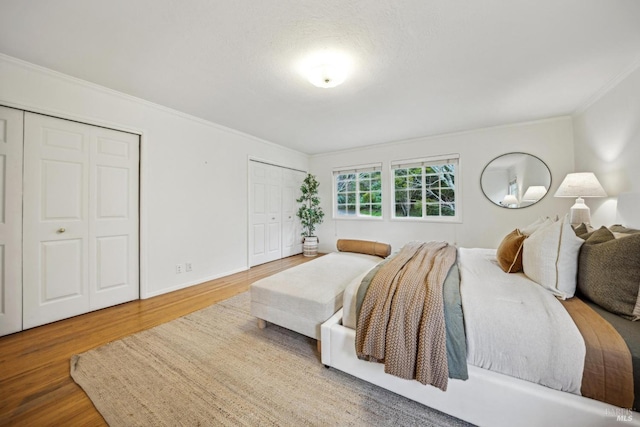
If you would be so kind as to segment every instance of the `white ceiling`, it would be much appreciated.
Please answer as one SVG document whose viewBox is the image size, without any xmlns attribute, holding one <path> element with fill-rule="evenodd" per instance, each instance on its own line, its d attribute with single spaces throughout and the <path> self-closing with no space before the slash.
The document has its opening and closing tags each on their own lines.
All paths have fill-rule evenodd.
<svg viewBox="0 0 640 427">
<path fill-rule="evenodd" d="M 314 1 L 292 0 L 0 0 L 0 52 L 138 97 L 310 154 L 569 114 L 582 107 L 617 76 L 638 64 L 640 57 L 640 0 L 334 0 Z M 306 54 L 319 49 L 336 49 L 352 55 L 354 71 L 343 84 L 333 89 L 315 88 L 300 75 L 295 66 Z"/>
</svg>

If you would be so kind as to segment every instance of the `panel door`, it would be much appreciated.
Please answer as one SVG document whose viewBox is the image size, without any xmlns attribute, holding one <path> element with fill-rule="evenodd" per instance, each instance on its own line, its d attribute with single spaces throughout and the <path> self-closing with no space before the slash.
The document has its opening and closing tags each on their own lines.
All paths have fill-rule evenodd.
<svg viewBox="0 0 640 427">
<path fill-rule="evenodd" d="M 282 168 L 250 160 L 250 234 L 249 239 L 250 255 L 249 264 L 253 266 L 282 258 L 282 238 L 281 234 L 282 226 Z"/>
<path fill-rule="evenodd" d="M 92 127 L 90 162 L 89 225 L 89 276 L 90 309 L 95 310 L 139 298 L 139 259 L 138 238 L 139 216 L 138 212 L 139 164 L 139 136 L 108 129 Z"/>
<path fill-rule="evenodd" d="M 23 325 L 25 329 L 87 312 L 89 305 L 88 277 L 88 242 L 89 150 L 91 136 L 84 125 L 29 113 L 25 113 L 24 168 L 24 229 L 23 252 Z"/>
<path fill-rule="evenodd" d="M 137 136 L 36 114 L 25 113 L 24 162 L 23 323 L 25 329 L 137 298 L 138 292 L 138 160 L 139 140 Z"/>
<path fill-rule="evenodd" d="M 250 172 L 250 201 L 249 205 L 250 211 L 249 244 L 249 260 L 250 266 L 258 265 L 267 262 L 267 190 L 268 186 L 267 177 L 267 169 L 268 165 L 261 163 L 249 161 Z"/>
<path fill-rule="evenodd" d="M 281 234 L 282 226 L 282 168 L 274 166 L 268 166 L 267 171 L 268 180 L 267 195 L 267 224 L 268 229 L 267 236 L 267 262 L 282 258 L 282 238 Z"/>
<path fill-rule="evenodd" d="M 297 216 L 297 212 L 299 204 L 296 200 L 299 196 L 300 192 L 300 187 L 306 175 L 302 172 L 286 169 L 283 170 L 282 191 L 282 256 L 286 257 L 302 253 L 302 242 L 300 221 Z"/>
<path fill-rule="evenodd" d="M 22 179 L 23 125 L 23 111 L 4 107 L 0 107 L 0 336 L 22 330 Z"/>
</svg>

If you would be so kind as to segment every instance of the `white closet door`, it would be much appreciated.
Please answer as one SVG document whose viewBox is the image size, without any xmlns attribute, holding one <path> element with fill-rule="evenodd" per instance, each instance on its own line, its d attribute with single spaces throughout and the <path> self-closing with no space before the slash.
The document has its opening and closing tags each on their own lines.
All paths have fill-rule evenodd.
<svg viewBox="0 0 640 427">
<path fill-rule="evenodd" d="M 89 272 L 90 309 L 95 310 L 139 298 L 138 226 L 139 222 L 138 205 L 139 171 L 139 136 L 132 134 L 93 127 L 90 161 L 89 250 Z"/>
<path fill-rule="evenodd" d="M 249 239 L 250 255 L 250 266 L 254 266 L 281 258 L 281 224 L 282 220 L 281 197 L 281 187 L 282 173 L 281 168 L 250 160 L 250 235 Z"/>
<path fill-rule="evenodd" d="M 298 204 L 296 200 L 300 194 L 300 187 L 306 175 L 302 172 L 286 169 L 283 170 L 282 191 L 282 257 L 286 257 L 302 253 L 302 242 L 300 221 L 297 216 Z"/>
<path fill-rule="evenodd" d="M 22 180 L 23 121 L 23 111 L 4 107 L 0 107 L 0 336 L 16 332 L 22 329 Z"/>
<path fill-rule="evenodd" d="M 87 312 L 91 310 L 135 299 L 138 294 L 138 160 L 139 140 L 137 136 L 41 115 L 25 113 L 24 163 L 23 315 L 23 325 L 25 329 Z"/>
<path fill-rule="evenodd" d="M 250 188 L 249 205 L 250 212 L 249 243 L 249 265 L 253 266 L 297 254 L 302 253 L 302 244 L 300 220 L 297 216 L 298 204 L 296 200 L 300 192 L 300 187 L 305 177 L 306 173 L 263 163 L 256 161 L 249 161 Z"/>
</svg>

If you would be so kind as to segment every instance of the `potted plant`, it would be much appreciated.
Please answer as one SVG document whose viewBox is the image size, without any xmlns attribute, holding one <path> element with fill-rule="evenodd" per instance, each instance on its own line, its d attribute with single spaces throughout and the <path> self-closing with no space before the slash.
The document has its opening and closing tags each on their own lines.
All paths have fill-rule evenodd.
<svg viewBox="0 0 640 427">
<path fill-rule="evenodd" d="M 314 175 L 308 174 L 300 188 L 302 195 L 297 199 L 297 203 L 302 203 L 296 214 L 300 218 L 303 229 L 301 234 L 304 238 L 303 245 L 303 252 L 304 256 L 317 256 L 318 238 L 314 235 L 316 226 L 322 223 L 324 214 L 320 205 L 320 201 L 318 195 L 318 190 L 319 184 Z"/>
</svg>

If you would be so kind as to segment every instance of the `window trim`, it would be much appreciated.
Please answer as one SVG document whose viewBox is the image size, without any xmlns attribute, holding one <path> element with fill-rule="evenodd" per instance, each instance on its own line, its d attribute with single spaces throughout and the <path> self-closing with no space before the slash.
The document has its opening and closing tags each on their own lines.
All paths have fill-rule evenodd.
<svg viewBox="0 0 640 427">
<path fill-rule="evenodd" d="M 337 220 L 382 221 L 384 218 L 384 183 L 382 166 L 382 162 L 377 163 L 365 164 L 353 166 L 338 167 L 332 169 L 332 202 L 333 206 L 332 213 L 332 219 Z M 359 194 L 359 182 L 356 178 L 356 215 L 338 215 L 337 190 L 337 176 L 345 174 L 357 174 L 367 172 L 380 172 L 380 183 L 381 187 L 380 192 L 382 199 L 380 204 L 381 212 L 381 216 L 363 215 L 359 214 L 360 201 Z"/>
<path fill-rule="evenodd" d="M 410 159 L 391 161 L 389 165 L 390 199 L 390 206 L 391 210 L 390 217 L 391 221 L 410 222 L 456 223 L 462 223 L 462 199 L 461 170 L 462 172 L 460 153 L 452 153 L 450 154 Z M 395 206 L 396 202 L 395 173 L 395 169 L 402 169 L 414 167 L 419 167 L 448 164 L 454 162 L 456 163 L 455 174 L 455 216 L 426 216 L 423 208 L 423 217 L 400 217 L 396 216 Z M 422 190 L 423 196 L 423 207 L 425 187 L 423 182 Z"/>
</svg>

